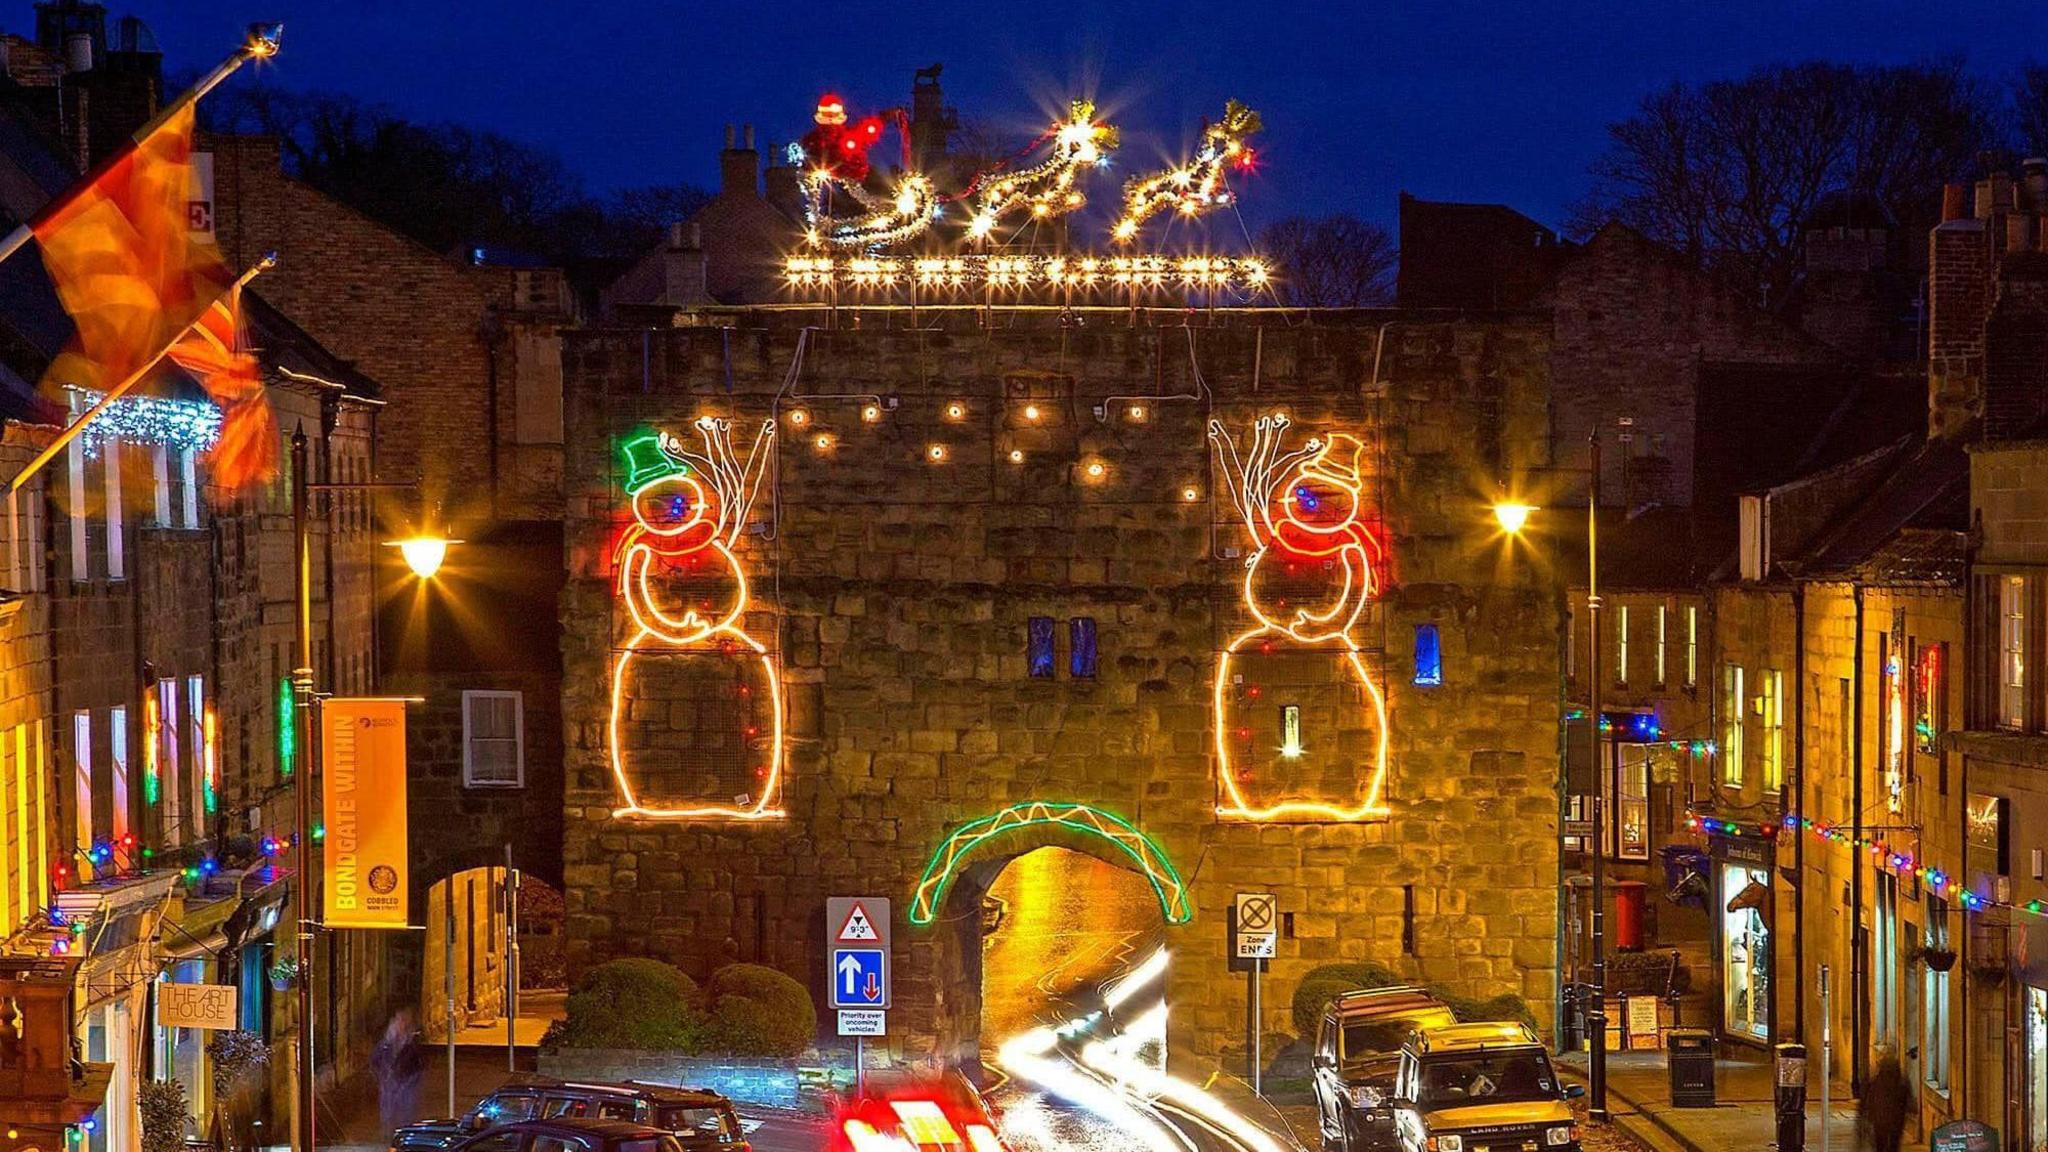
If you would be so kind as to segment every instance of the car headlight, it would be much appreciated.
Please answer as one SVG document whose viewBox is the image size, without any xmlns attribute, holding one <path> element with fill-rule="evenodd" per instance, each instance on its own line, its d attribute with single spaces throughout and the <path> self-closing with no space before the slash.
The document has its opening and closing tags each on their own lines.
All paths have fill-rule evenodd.
<svg viewBox="0 0 2048 1152">
<path fill-rule="evenodd" d="M 1573 1142 L 1577 1137 L 1576 1125 L 1566 1125 L 1547 1128 L 1545 1135 L 1545 1145 L 1553 1147 L 1565 1146 Z"/>
<path fill-rule="evenodd" d="M 1428 1152 L 1462 1152 L 1462 1139 L 1460 1135 L 1429 1136 L 1426 1141 Z"/>
<path fill-rule="evenodd" d="M 1379 1088 L 1363 1085 L 1349 1087 L 1349 1094 L 1352 1107 L 1359 1109 L 1377 1109 L 1383 1104 L 1383 1098 Z"/>
</svg>

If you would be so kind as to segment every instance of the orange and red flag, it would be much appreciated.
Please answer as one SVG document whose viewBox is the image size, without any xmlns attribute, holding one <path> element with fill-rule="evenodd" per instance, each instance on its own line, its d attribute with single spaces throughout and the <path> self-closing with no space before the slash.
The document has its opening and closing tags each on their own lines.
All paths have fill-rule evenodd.
<svg viewBox="0 0 2048 1152">
<path fill-rule="evenodd" d="M 198 377 L 223 410 L 223 425 L 214 456 L 214 479 L 230 489 L 261 478 L 275 462 L 275 445 L 256 446 L 258 435 L 274 440 L 273 424 L 255 365 L 238 341 L 238 302 L 229 291 L 235 280 L 214 244 L 190 225 L 198 186 L 191 159 L 195 111 L 188 104 L 31 223 L 53 285 L 77 332 L 71 344 L 53 361 L 43 381 L 47 392 L 71 386 L 106 394 L 168 350 L 174 360 Z"/>
<path fill-rule="evenodd" d="M 194 325 L 171 347 L 168 357 L 199 381 L 223 415 L 218 437 L 208 459 L 213 481 L 230 492 L 237 491 L 270 478 L 276 471 L 279 442 L 275 419 L 266 398 L 257 360 L 246 348 L 241 339 L 240 288 L 232 287 L 212 302 Z"/>
</svg>

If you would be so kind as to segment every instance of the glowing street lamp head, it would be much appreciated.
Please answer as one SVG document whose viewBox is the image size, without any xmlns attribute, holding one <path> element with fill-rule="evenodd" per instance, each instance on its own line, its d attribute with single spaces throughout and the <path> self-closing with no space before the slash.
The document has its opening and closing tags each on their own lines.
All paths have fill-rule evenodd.
<svg viewBox="0 0 2048 1152">
<path fill-rule="evenodd" d="M 399 549 L 409 569 L 421 580 L 432 579 L 443 564 L 449 545 L 457 542 L 437 535 L 424 534 L 390 543 Z"/>
<path fill-rule="evenodd" d="M 1508 535 L 1519 535 L 1525 527 L 1530 516 L 1537 509 L 1532 505 L 1515 502 L 1501 502 L 1493 505 L 1493 514 L 1500 528 Z"/>
<path fill-rule="evenodd" d="M 248 25 L 245 49 L 250 55 L 259 58 L 274 57 L 280 51 L 283 25 L 279 22 L 258 22 Z"/>
</svg>

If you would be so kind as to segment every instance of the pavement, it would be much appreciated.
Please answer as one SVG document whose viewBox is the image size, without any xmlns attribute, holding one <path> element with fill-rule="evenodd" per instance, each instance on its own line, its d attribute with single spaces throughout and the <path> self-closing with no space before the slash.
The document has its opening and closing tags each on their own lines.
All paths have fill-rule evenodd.
<svg viewBox="0 0 2048 1152">
<path fill-rule="evenodd" d="M 1711 1108 L 1679 1108 L 1670 1103 L 1669 1078 L 1663 1052 L 1611 1052 L 1607 1060 L 1609 1109 L 1613 1125 L 1653 1152 L 1746 1152 L 1777 1147 L 1772 1065 L 1767 1054 L 1745 1052 L 1716 1059 L 1716 1105 Z M 1831 1112 L 1830 1147 L 1848 1150 L 1856 1146 L 1855 1107 L 1845 1086 L 1836 1085 Z M 1816 1150 L 1821 1147 L 1820 1103 L 1817 1084 L 1809 1084 L 1805 1147 Z M 1561 1075 L 1585 1083 L 1587 1054 L 1569 1053 L 1555 1058 Z"/>
</svg>

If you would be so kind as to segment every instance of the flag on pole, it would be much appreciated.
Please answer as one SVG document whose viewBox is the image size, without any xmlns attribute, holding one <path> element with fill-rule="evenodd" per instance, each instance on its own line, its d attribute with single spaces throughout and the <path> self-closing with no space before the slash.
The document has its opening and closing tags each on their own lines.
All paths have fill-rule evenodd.
<svg viewBox="0 0 2048 1152">
<path fill-rule="evenodd" d="M 195 115 L 189 102 L 31 224 L 52 283 L 77 332 L 71 344 L 53 361 L 43 381 L 46 395 L 70 386 L 106 394 L 164 353 L 199 379 L 224 415 L 220 438 L 211 457 L 215 481 L 231 491 L 267 477 L 276 467 L 275 430 L 257 367 L 239 339 L 239 299 L 234 278 L 208 234 L 194 229 L 192 214 L 200 198 L 191 155 Z"/>
<path fill-rule="evenodd" d="M 275 419 L 266 398 L 257 360 L 243 344 L 239 286 L 233 286 L 212 302 L 193 325 L 171 347 L 168 357 L 198 380 L 223 415 L 218 438 L 208 457 L 214 483 L 233 493 L 273 477 L 277 467 L 279 443 Z"/>
</svg>

